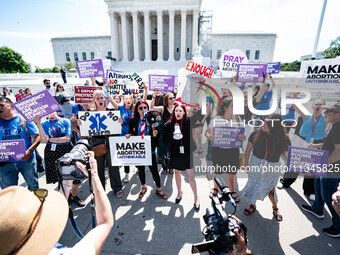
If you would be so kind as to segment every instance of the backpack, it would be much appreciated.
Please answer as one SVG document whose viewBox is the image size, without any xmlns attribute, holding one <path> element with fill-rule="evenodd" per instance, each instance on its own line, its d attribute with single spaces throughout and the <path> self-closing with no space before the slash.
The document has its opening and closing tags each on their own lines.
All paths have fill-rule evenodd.
<svg viewBox="0 0 340 255">
<path fill-rule="evenodd" d="M 27 126 L 27 122 L 25 118 L 20 115 L 19 114 L 20 122 L 19 126 L 20 126 L 26 131 L 28 138 L 32 138 L 31 137 L 28 131 Z"/>
</svg>

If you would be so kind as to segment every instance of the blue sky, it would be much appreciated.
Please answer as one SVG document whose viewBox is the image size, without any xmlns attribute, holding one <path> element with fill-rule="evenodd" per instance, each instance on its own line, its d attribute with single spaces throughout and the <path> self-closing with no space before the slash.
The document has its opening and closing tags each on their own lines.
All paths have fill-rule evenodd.
<svg viewBox="0 0 340 255">
<path fill-rule="evenodd" d="M 52 67 L 54 63 L 53 53 L 50 38 L 65 35 L 110 34 L 110 24 L 107 12 L 107 6 L 104 0 L 61 0 L 57 1 L 47 0 L 12 0 L 10 1 L 0 1 L 0 7 L 2 11 L 0 17 L 0 46 L 6 45 L 22 54 L 25 61 L 40 67 Z M 246 31 L 258 31 L 276 33 L 278 37 L 276 43 L 274 61 L 290 62 L 299 59 L 301 55 L 310 54 L 313 48 L 317 28 L 320 16 L 323 0 L 210 0 L 203 0 L 202 9 L 214 10 L 213 23 L 213 32 Z M 330 41 L 340 36 L 340 19 L 338 15 L 340 8 L 340 0 L 328 0 L 326 11 L 318 47 L 318 51 L 325 49 L 329 46 Z"/>
</svg>

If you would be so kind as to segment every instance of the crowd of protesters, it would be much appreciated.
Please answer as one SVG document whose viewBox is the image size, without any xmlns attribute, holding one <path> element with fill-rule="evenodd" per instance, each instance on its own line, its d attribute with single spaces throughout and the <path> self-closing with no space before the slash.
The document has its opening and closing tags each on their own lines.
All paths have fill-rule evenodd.
<svg viewBox="0 0 340 255">
<path fill-rule="evenodd" d="M 46 90 L 62 104 L 62 115 L 52 113 L 43 118 L 35 117 L 34 122 L 28 124 L 21 116 L 15 112 L 11 104 L 33 94 L 29 88 L 21 90 L 15 97 L 7 87 L 3 87 L 3 95 L 0 100 L 0 141 L 25 139 L 26 153 L 21 160 L 1 163 L 0 180 L 2 189 L 18 184 L 18 174 L 22 173 L 29 190 L 37 190 L 39 186 L 38 177 L 38 157 L 35 152 L 40 143 L 46 143 L 44 154 L 44 166 L 46 173 L 46 183 L 61 182 L 64 193 L 69 202 L 74 202 L 79 206 L 85 206 L 84 198 L 79 198 L 77 192 L 81 181 L 65 182 L 61 180 L 54 163 L 60 157 L 71 150 L 76 141 L 83 138 L 79 130 L 82 123 L 77 114 L 82 111 L 111 111 L 115 110 L 120 111 L 121 135 L 128 139 L 132 136 L 151 135 L 152 163 L 149 167 L 156 186 L 156 195 L 163 200 L 169 199 L 162 189 L 163 185 L 160 176 L 175 173 L 177 192 L 175 203 L 180 203 L 182 198 L 182 172 L 186 172 L 193 194 L 193 206 L 196 211 L 200 210 L 200 205 L 193 167 L 193 155 L 201 157 L 203 152 L 202 133 L 207 138 L 208 142 L 206 159 L 216 166 L 231 166 L 227 172 L 215 171 L 213 176 L 226 173 L 226 179 L 233 198 L 237 204 L 242 199 L 249 199 L 250 206 L 244 209 L 244 214 L 250 216 L 256 209 L 256 202 L 267 197 L 271 200 L 274 219 L 283 221 L 283 208 L 279 212 L 276 188 L 289 188 L 299 173 L 286 172 L 280 180 L 281 172 L 263 172 L 264 167 L 275 167 L 286 164 L 292 131 L 308 143 L 310 148 L 321 149 L 329 152 L 329 168 L 340 169 L 340 103 L 326 105 L 324 100 L 318 99 L 313 102 L 311 115 L 306 115 L 295 105 L 291 105 L 287 115 L 276 113 L 266 116 L 257 116 L 251 113 L 248 106 L 248 87 L 244 82 L 240 86 L 245 99 L 245 115 L 233 115 L 234 100 L 229 89 L 221 89 L 221 104 L 208 97 L 206 113 L 175 101 L 177 92 L 154 91 L 150 99 L 147 94 L 147 89 L 144 84 L 145 95 L 135 96 L 130 95 L 118 96 L 111 96 L 109 92 L 110 86 L 105 84 L 107 78 L 103 77 L 101 82 L 93 78 L 84 85 L 91 86 L 101 86 L 103 90 L 96 90 L 93 95 L 93 102 L 89 104 L 74 104 L 62 85 L 56 82 L 51 87 L 51 81 L 46 78 L 43 82 Z M 302 204 L 302 209 L 320 219 L 324 217 L 323 210 L 326 203 L 332 215 L 332 225 L 322 231 L 330 237 L 340 237 L 339 198 L 340 172 L 330 172 L 325 176 L 313 176 L 305 173 L 303 188 L 304 192 L 313 202 L 312 206 Z M 103 145 L 109 149 L 103 153 L 93 155 L 98 167 L 98 179 L 105 191 L 107 171 L 112 190 L 118 198 L 123 197 L 123 183 L 129 182 L 132 166 L 124 166 L 125 177 L 121 178 L 119 166 L 112 166 L 108 135 L 89 137 L 90 143 L 93 148 Z M 264 124 L 258 128 L 245 130 L 245 134 L 239 134 L 239 140 L 245 144 L 244 148 L 218 147 L 210 146 L 214 141 L 214 127 L 229 126 L 231 120 L 237 123 L 252 119 L 262 120 Z M 253 96 L 253 106 L 260 111 L 269 109 L 275 86 L 273 78 L 267 74 L 261 84 L 252 84 Z M 236 176 L 241 166 L 258 167 L 260 171 L 248 171 L 248 180 L 242 194 L 237 194 L 235 187 L 237 181 Z M 158 112 L 162 117 L 161 125 L 158 129 L 145 125 L 145 113 L 151 110 Z M 142 199 L 147 191 L 145 166 L 137 166 L 141 187 L 138 196 Z M 280 121 L 296 119 L 297 125 L 292 121 L 288 127 L 282 126 Z M 218 188 L 215 182 L 210 194 L 213 197 L 218 195 Z M 181 139 L 174 139 L 174 133 L 180 130 Z M 269 119 L 280 119 L 273 124 Z M 231 81 L 237 87 L 236 77 Z M 291 94 L 291 98 L 296 98 L 298 94 Z M 271 85 L 266 82 L 269 78 Z M 146 101 L 151 99 L 150 104 Z"/>
</svg>

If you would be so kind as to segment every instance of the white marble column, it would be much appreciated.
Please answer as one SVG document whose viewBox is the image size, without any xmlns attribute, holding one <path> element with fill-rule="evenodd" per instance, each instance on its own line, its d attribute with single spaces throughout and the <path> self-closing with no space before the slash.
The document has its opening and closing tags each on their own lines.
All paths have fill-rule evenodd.
<svg viewBox="0 0 340 255">
<path fill-rule="evenodd" d="M 120 12 L 122 28 L 122 46 L 123 50 L 122 61 L 128 61 L 128 44 L 127 31 L 127 27 L 126 12 L 124 11 L 125 12 Z"/>
<path fill-rule="evenodd" d="M 180 61 L 185 61 L 186 59 L 186 19 L 187 11 L 185 10 L 181 10 L 181 42 Z"/>
<path fill-rule="evenodd" d="M 134 10 L 133 12 L 132 10 L 133 24 L 133 38 L 134 56 L 134 61 L 138 61 L 140 60 L 139 55 L 139 41 L 138 24 L 138 14 L 136 10 Z"/>
<path fill-rule="evenodd" d="M 117 62 L 119 59 L 119 43 L 118 41 L 119 35 L 117 23 L 118 23 L 116 19 L 115 13 L 109 13 L 110 18 L 111 36 L 111 44 L 112 58 L 115 58 Z"/>
<path fill-rule="evenodd" d="M 145 43 L 145 57 L 144 61 L 150 61 L 151 59 L 151 55 L 150 38 L 150 14 L 148 9 L 147 11 L 143 11 L 144 17 L 144 21 Z"/>
<path fill-rule="evenodd" d="M 198 46 L 198 24 L 199 14 L 199 10 L 193 10 L 193 27 L 192 32 L 193 30 L 192 41 L 192 51 L 191 49 L 192 54 L 190 55 L 194 55 L 195 51 L 195 50 Z"/>
<path fill-rule="evenodd" d="M 157 56 L 158 55 L 157 61 L 163 61 L 163 10 L 157 10 L 157 39 L 158 44 L 157 46 L 158 52 Z"/>
<path fill-rule="evenodd" d="M 174 56 L 174 24 L 175 10 L 169 10 L 169 57 L 168 61 L 175 61 Z"/>
</svg>

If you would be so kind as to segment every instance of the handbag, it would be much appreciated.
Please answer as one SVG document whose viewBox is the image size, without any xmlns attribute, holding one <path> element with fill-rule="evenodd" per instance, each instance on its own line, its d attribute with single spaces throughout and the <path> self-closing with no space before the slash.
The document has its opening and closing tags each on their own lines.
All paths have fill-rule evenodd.
<svg viewBox="0 0 340 255">
<path fill-rule="evenodd" d="M 107 136 L 105 136 L 105 142 L 104 144 L 100 144 L 96 146 L 92 147 L 92 151 L 94 152 L 95 156 L 95 157 L 99 157 L 105 155 L 109 150 L 106 144 L 107 140 Z M 91 140 L 91 145 L 92 143 L 92 138 Z"/>
</svg>

